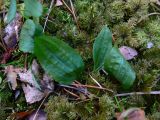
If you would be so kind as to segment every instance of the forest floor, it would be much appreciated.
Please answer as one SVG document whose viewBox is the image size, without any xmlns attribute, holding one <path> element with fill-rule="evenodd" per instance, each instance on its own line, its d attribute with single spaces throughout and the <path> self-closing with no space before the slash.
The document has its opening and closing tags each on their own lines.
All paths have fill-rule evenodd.
<svg viewBox="0 0 160 120">
<path fill-rule="evenodd" d="M 0 120 L 56 120 L 122 120 L 126 119 L 131 120 L 160 120 L 160 0 L 38 0 L 33 0 L 30 9 L 32 16 L 27 17 L 24 11 L 27 4 L 21 0 L 17 0 L 14 19 L 10 22 L 6 22 L 12 15 L 13 11 L 9 13 L 10 8 L 14 0 L 0 1 L 0 89 Z M 33 44 L 20 42 L 23 38 L 30 40 L 37 39 L 32 36 L 41 36 L 40 33 L 51 36 L 66 42 L 58 45 L 58 48 L 63 49 L 66 43 L 76 51 L 82 57 L 84 65 L 84 70 L 77 75 L 80 77 L 70 84 L 64 84 L 48 74 L 47 71 L 37 56 L 46 52 L 42 51 L 32 52 Z M 111 36 L 112 39 L 111 44 L 119 49 L 121 56 L 123 56 L 124 63 L 117 67 L 113 64 L 116 68 L 114 73 L 114 68 L 110 71 L 105 70 L 105 65 L 97 71 L 95 71 L 95 58 L 94 57 L 96 44 L 95 42 L 102 34 L 105 29 L 105 25 L 107 30 L 111 30 L 105 34 Z M 100 50 L 98 56 L 103 57 L 103 50 L 107 49 L 107 44 L 100 43 L 99 48 Z M 36 10 L 38 5 L 42 5 L 43 10 L 40 16 L 34 18 L 34 14 L 37 15 Z M 63 68 L 70 63 L 70 59 L 65 58 L 61 68 L 66 70 L 71 68 Z M 56 73 L 65 79 L 70 78 L 69 74 L 65 76 L 58 68 Z M 45 45 L 51 46 L 48 43 L 39 45 L 45 50 L 54 50 L 51 48 L 45 49 Z M 72 57 L 77 63 L 73 59 L 73 64 L 79 64 L 80 59 Z M 64 56 L 70 55 L 71 51 L 65 49 Z M 110 64 L 114 61 L 118 62 L 118 59 L 109 59 Z M 46 55 L 46 60 L 52 56 Z M 135 79 L 130 77 L 135 73 Z M 122 80 L 127 80 L 124 84 Z M 7 13 L 10 15 L 7 19 Z M 115 56 L 120 53 L 114 53 Z M 105 38 L 104 34 L 101 39 Z M 101 58 L 99 62 L 103 62 Z M 51 60 L 48 61 L 53 64 Z M 111 54 L 109 58 L 113 56 Z M 46 66 L 50 68 L 48 64 Z"/>
</svg>

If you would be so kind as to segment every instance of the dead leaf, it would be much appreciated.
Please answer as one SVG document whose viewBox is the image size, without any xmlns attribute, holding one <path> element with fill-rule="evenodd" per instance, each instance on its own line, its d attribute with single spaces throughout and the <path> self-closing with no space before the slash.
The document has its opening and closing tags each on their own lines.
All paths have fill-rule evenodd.
<svg viewBox="0 0 160 120">
<path fill-rule="evenodd" d="M 7 47 L 7 48 L 11 48 L 15 47 L 15 46 L 17 43 L 19 37 L 18 34 L 20 29 L 22 25 L 22 16 L 18 13 L 16 13 L 16 16 L 11 23 L 8 24 L 5 29 L 5 35 L 3 40 L 5 44 Z"/>
<path fill-rule="evenodd" d="M 47 116 L 45 112 L 44 111 L 40 109 L 38 112 L 35 111 L 27 117 L 27 120 L 47 120 Z"/>
<path fill-rule="evenodd" d="M 36 60 L 34 59 L 32 63 L 31 70 L 32 68 L 33 74 L 38 75 L 39 75 L 39 71 L 40 67 Z"/>
<path fill-rule="evenodd" d="M 54 90 L 54 86 L 53 81 L 51 77 L 45 73 L 43 76 L 43 80 L 41 80 L 41 86 L 44 91 L 48 92 L 52 92 Z"/>
<path fill-rule="evenodd" d="M 44 94 L 41 90 L 40 92 L 40 86 L 36 79 L 35 78 L 35 77 L 32 72 L 30 68 L 27 72 L 19 73 L 18 74 L 20 78 L 20 81 L 25 83 L 22 84 L 22 87 L 25 95 L 26 101 L 30 104 L 34 103 L 41 100 L 44 96 Z"/>
<path fill-rule="evenodd" d="M 117 120 L 126 120 L 124 119 L 131 120 L 146 120 L 145 113 L 144 111 L 138 108 L 131 108 L 121 113 L 118 113 L 117 116 Z"/>
<path fill-rule="evenodd" d="M 23 83 L 22 86 L 22 88 L 24 92 L 27 103 L 31 104 L 39 101 L 45 96 L 45 94 L 36 88 L 35 87 L 31 87 L 31 86 L 27 84 L 27 85 Z"/>
<path fill-rule="evenodd" d="M 134 57 L 138 55 L 138 53 L 135 49 L 125 46 L 120 47 L 119 49 L 121 53 L 124 57 L 126 60 L 130 60 L 134 58 Z"/>
<path fill-rule="evenodd" d="M 23 120 L 33 112 L 33 110 L 29 110 L 31 111 L 20 112 L 14 113 L 9 117 L 13 120 L 16 120 L 14 119 L 19 120 Z"/>
<path fill-rule="evenodd" d="M 22 72 L 18 73 L 18 74 L 20 78 L 19 80 L 22 82 L 29 84 L 30 84 L 30 85 L 35 87 L 36 85 L 34 84 L 36 84 L 34 80 L 33 81 L 34 78 L 32 77 L 34 77 L 31 71 L 31 69 L 30 69 L 26 72 Z"/>
<path fill-rule="evenodd" d="M 7 81 L 10 83 L 13 90 L 16 90 L 17 84 L 17 79 L 16 81 L 17 77 L 17 73 L 14 71 L 14 67 L 10 65 L 11 66 L 7 66 L 5 70 L 5 71 L 7 74 Z"/>
<path fill-rule="evenodd" d="M 157 0 L 157 4 L 160 5 L 160 0 Z"/>
<path fill-rule="evenodd" d="M 55 6 L 62 6 L 63 4 L 61 0 L 57 0 Z"/>
<path fill-rule="evenodd" d="M 46 74 L 43 75 L 43 78 L 41 78 L 39 70 L 40 67 L 36 61 L 37 60 L 33 60 L 32 65 L 31 65 L 32 67 L 28 70 L 29 71 L 23 72 L 18 73 L 19 77 L 20 77 L 20 81 L 23 82 L 22 87 L 25 94 L 26 101 L 30 104 L 34 103 L 41 100 L 46 94 L 47 93 L 52 92 L 54 88 L 53 80 Z"/>
</svg>

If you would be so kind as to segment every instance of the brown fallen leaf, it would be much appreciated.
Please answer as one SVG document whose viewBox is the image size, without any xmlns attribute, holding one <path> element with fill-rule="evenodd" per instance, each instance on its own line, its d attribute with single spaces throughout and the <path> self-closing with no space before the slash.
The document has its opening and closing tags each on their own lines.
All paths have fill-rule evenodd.
<svg viewBox="0 0 160 120">
<path fill-rule="evenodd" d="M 157 3 L 159 6 L 160 4 L 160 0 L 157 0 L 156 4 Z"/>
<path fill-rule="evenodd" d="M 49 93 L 53 91 L 54 87 L 53 81 L 48 75 L 44 74 L 42 79 L 39 74 L 40 74 L 40 69 L 39 71 L 40 66 L 39 65 L 36 61 L 37 60 L 33 60 L 32 64 L 30 69 L 24 72 L 22 72 L 18 73 L 20 79 L 19 79 L 22 83 L 23 81 L 22 87 L 25 95 L 26 101 L 30 104 L 37 102 L 41 100 L 42 100 L 43 97 L 45 97 L 46 93 Z"/>
<path fill-rule="evenodd" d="M 11 84 L 12 90 L 16 90 L 17 84 L 17 79 L 16 81 L 17 77 L 17 73 L 14 71 L 14 67 L 11 65 L 9 66 L 7 66 L 5 70 L 5 71 L 7 74 L 7 81 Z"/>
<path fill-rule="evenodd" d="M 44 73 L 43 78 L 41 81 L 41 86 L 43 91 L 45 91 L 45 93 L 48 92 L 52 92 L 54 89 L 54 84 L 52 79 L 48 74 Z"/>
<path fill-rule="evenodd" d="M 37 82 L 36 84 L 35 82 L 37 81 L 33 80 L 34 78 L 34 76 L 31 70 L 32 69 L 27 70 L 29 71 L 23 72 L 18 73 L 18 74 L 20 78 L 19 80 L 22 82 L 26 83 L 34 87 L 36 87 Z"/>
<path fill-rule="evenodd" d="M 32 111 L 32 115 L 31 113 L 27 118 L 27 120 L 47 120 L 47 114 L 41 109 L 39 110 L 37 111 L 39 112 L 34 111 L 33 113 Z"/>
<path fill-rule="evenodd" d="M 131 108 L 121 113 L 117 113 L 116 118 L 117 116 L 117 120 L 127 120 L 125 119 L 130 120 L 146 120 L 145 113 L 144 111 L 139 108 Z"/>
<path fill-rule="evenodd" d="M 62 6 L 63 4 L 61 0 L 57 0 L 55 6 Z"/>
<path fill-rule="evenodd" d="M 138 55 L 138 53 L 135 49 L 125 46 L 120 47 L 119 49 L 121 53 L 124 57 L 126 60 L 130 60 L 134 58 L 134 57 Z"/>
<path fill-rule="evenodd" d="M 18 13 L 16 13 L 16 17 L 14 18 L 12 22 L 7 25 L 4 31 L 5 31 L 5 35 L 3 40 L 5 44 L 7 47 L 8 48 L 10 49 L 15 47 L 17 43 L 19 37 L 18 34 L 20 29 L 22 25 L 22 16 Z"/>
<path fill-rule="evenodd" d="M 28 110 L 30 111 L 20 112 L 14 113 L 9 117 L 13 120 L 23 120 L 33 112 L 33 110 Z"/>
<path fill-rule="evenodd" d="M 42 98 L 45 96 L 45 93 L 41 92 L 41 91 L 34 87 L 31 87 L 31 86 L 27 84 L 26 86 L 26 84 L 22 84 L 22 88 L 24 92 L 26 100 L 27 103 L 31 104 L 39 101 L 43 99 Z"/>
</svg>

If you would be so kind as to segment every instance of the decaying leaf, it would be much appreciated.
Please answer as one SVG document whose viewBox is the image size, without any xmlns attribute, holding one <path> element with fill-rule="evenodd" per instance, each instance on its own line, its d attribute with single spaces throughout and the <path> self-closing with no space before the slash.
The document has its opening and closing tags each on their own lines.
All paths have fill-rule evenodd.
<svg viewBox="0 0 160 120">
<path fill-rule="evenodd" d="M 62 1 L 61 0 L 57 0 L 55 6 L 59 6 L 63 5 Z"/>
<path fill-rule="evenodd" d="M 121 113 L 118 113 L 117 116 L 117 120 L 127 120 L 125 119 L 130 120 L 146 120 L 145 116 L 145 112 L 142 110 L 138 108 L 131 108 Z"/>
<path fill-rule="evenodd" d="M 160 1 L 158 0 L 157 1 L 156 3 L 159 5 L 160 5 Z"/>
<path fill-rule="evenodd" d="M 11 66 L 7 66 L 5 69 L 5 73 L 7 74 L 7 81 L 10 83 L 13 90 L 16 90 L 17 84 L 17 74 L 23 71 L 23 69 L 18 68 L 14 68 L 14 66 L 10 65 Z"/>
<path fill-rule="evenodd" d="M 37 62 L 35 61 L 37 60 L 33 60 L 32 65 L 30 66 L 32 66 L 28 71 L 24 72 L 22 72 L 18 73 L 19 77 L 20 77 L 20 81 L 23 82 L 22 87 L 25 94 L 26 101 L 30 104 L 34 103 L 41 100 L 44 96 L 45 98 L 45 93 L 48 92 L 46 93 L 53 91 L 54 87 L 53 80 L 50 78 L 45 74 L 44 74 L 43 78 L 40 78 L 39 73 L 39 66 Z"/>
<path fill-rule="evenodd" d="M 130 60 L 134 58 L 134 57 L 138 55 L 138 53 L 135 49 L 125 46 L 120 47 L 119 49 L 121 53 L 124 57 L 126 60 Z"/>
<path fill-rule="evenodd" d="M 17 78 L 17 74 L 14 70 L 13 66 L 8 66 L 6 69 L 7 77 L 7 81 L 10 83 L 13 90 L 16 90 L 17 84 L 17 80 L 16 80 Z"/>
<path fill-rule="evenodd" d="M 43 75 L 43 79 L 39 82 L 41 82 L 41 86 L 42 90 L 46 91 L 47 92 L 53 91 L 54 90 L 54 86 L 52 78 L 47 74 L 46 73 Z"/>
<path fill-rule="evenodd" d="M 15 47 L 16 43 L 17 45 L 18 37 L 19 39 L 18 33 L 21 28 L 22 24 L 22 16 L 18 13 L 16 13 L 16 15 L 14 19 L 11 21 L 13 22 L 11 22 L 7 25 L 5 29 L 5 33 L 4 40 L 3 40 L 5 44 L 8 48 L 12 48 Z"/>
<path fill-rule="evenodd" d="M 47 120 L 47 114 L 41 109 L 39 110 L 37 111 L 39 112 L 34 111 L 33 113 L 32 111 L 32 115 L 31 113 L 27 118 L 27 120 Z"/>
<path fill-rule="evenodd" d="M 36 88 L 35 87 L 31 87 L 31 86 L 27 84 L 26 86 L 26 84 L 22 84 L 22 86 L 25 96 L 27 103 L 31 104 L 41 100 L 45 95 L 44 93 L 40 91 Z"/>
<path fill-rule="evenodd" d="M 22 112 L 18 112 L 14 113 L 11 115 L 10 116 L 11 119 L 14 120 L 23 120 L 33 112 L 33 110 L 29 110 L 29 111 Z"/>
</svg>

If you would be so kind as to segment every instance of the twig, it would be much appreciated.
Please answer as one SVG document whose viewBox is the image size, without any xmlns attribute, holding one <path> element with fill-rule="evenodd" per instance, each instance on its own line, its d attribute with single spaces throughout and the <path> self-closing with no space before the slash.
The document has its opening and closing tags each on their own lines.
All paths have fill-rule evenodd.
<svg viewBox="0 0 160 120">
<path fill-rule="evenodd" d="M 64 90 L 73 96 L 79 98 L 80 100 L 79 96 L 71 92 L 64 88 Z"/>
<path fill-rule="evenodd" d="M 111 90 L 106 88 L 93 86 L 91 85 L 84 85 L 77 81 L 74 81 L 79 84 L 74 84 L 74 86 L 79 87 L 90 87 L 95 88 L 96 87 L 98 89 L 103 88 L 101 89 L 106 90 L 113 93 L 115 92 Z"/>
<path fill-rule="evenodd" d="M 68 6 L 64 0 L 61 0 L 62 2 L 66 7 L 72 15 L 76 23 L 78 29 L 80 32 L 80 29 L 77 18 L 75 12 L 73 4 L 71 0 L 70 0 L 71 8 Z"/>
<path fill-rule="evenodd" d="M 76 15 L 75 10 L 73 5 L 72 0 L 70 0 L 71 7 L 73 14 L 73 16 L 79 30 L 80 30 L 78 21 Z"/>
<path fill-rule="evenodd" d="M 101 88 L 103 87 L 98 83 L 96 79 L 94 79 L 89 73 L 89 75 L 94 82 Z"/>
<path fill-rule="evenodd" d="M 85 91 L 72 86 L 64 85 L 60 84 L 59 86 L 69 88 L 74 90 L 78 90 L 77 91 L 82 93 L 86 95 L 90 95 L 90 93 L 88 92 L 86 93 Z"/>
<path fill-rule="evenodd" d="M 52 0 L 50 6 L 49 11 L 46 18 L 43 29 L 43 33 L 44 32 L 47 24 L 48 19 L 52 9 L 53 3 L 54 5 L 54 0 Z"/>
<path fill-rule="evenodd" d="M 99 87 L 90 85 L 82 85 L 76 84 L 72 84 L 72 85 L 81 87 L 94 88 L 95 89 L 106 90 L 113 93 L 113 91 L 102 87 L 103 88 Z"/>
<path fill-rule="evenodd" d="M 153 91 L 149 92 L 133 92 L 129 93 L 117 94 L 114 96 L 119 97 L 125 96 L 138 95 L 151 95 L 149 94 L 154 95 L 159 95 L 160 93 L 160 91 Z"/>
<path fill-rule="evenodd" d="M 33 120 L 36 120 L 37 115 L 39 111 L 46 99 L 49 95 L 49 93 L 47 93 L 40 105 L 37 110 L 33 118 Z"/>
</svg>

